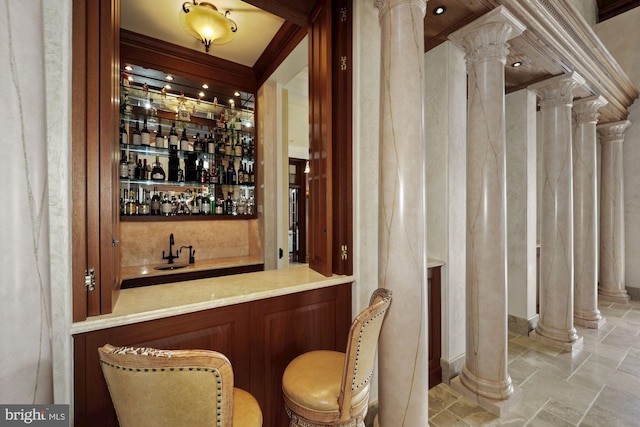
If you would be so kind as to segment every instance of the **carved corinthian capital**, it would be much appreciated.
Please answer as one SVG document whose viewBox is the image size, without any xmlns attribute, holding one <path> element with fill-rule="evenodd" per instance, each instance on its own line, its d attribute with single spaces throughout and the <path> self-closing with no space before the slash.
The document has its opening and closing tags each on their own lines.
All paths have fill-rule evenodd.
<svg viewBox="0 0 640 427">
<path fill-rule="evenodd" d="M 575 114 L 576 121 L 578 124 L 595 123 L 598 121 L 599 115 L 599 109 L 607 104 L 608 102 L 603 96 L 594 96 L 592 97 L 584 98 L 577 100 L 573 103 L 573 110 Z"/>
<path fill-rule="evenodd" d="M 574 89 L 585 85 L 585 81 L 581 76 L 574 72 L 560 75 L 538 83 L 530 87 L 530 89 L 536 90 L 541 99 L 540 104 L 542 109 L 571 106 L 573 103 Z"/>
<path fill-rule="evenodd" d="M 597 126 L 597 130 L 600 136 L 600 141 L 602 145 L 604 143 L 621 142 L 624 140 L 624 135 L 627 128 L 631 126 L 631 122 L 627 120 L 617 121 L 619 122 L 604 123 Z"/>
</svg>

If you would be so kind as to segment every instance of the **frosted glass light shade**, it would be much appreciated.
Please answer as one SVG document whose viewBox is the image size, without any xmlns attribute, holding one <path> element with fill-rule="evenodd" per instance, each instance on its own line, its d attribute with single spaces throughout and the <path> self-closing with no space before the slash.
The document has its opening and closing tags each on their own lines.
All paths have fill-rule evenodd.
<svg viewBox="0 0 640 427">
<path fill-rule="evenodd" d="M 209 52 L 210 44 L 222 44 L 227 43 L 233 39 L 234 34 L 237 29 L 235 22 L 229 19 L 216 8 L 213 4 L 204 2 L 198 4 L 194 1 L 193 3 L 189 2 L 183 3 L 182 9 L 179 13 L 181 23 L 186 32 L 202 42 L 205 46 L 206 52 Z"/>
</svg>

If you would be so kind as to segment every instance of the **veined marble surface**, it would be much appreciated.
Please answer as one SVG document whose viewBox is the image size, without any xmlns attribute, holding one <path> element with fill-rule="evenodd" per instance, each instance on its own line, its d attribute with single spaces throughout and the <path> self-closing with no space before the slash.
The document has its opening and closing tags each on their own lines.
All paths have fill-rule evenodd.
<svg viewBox="0 0 640 427">
<path fill-rule="evenodd" d="M 300 267 L 186 281 L 121 290 L 113 312 L 109 314 L 90 317 L 85 321 L 73 323 L 70 333 L 75 334 L 178 315 L 212 308 L 225 306 L 332 286 L 348 283 L 355 280 L 353 276 L 335 275 L 331 277 L 326 277 L 305 265 Z"/>
</svg>

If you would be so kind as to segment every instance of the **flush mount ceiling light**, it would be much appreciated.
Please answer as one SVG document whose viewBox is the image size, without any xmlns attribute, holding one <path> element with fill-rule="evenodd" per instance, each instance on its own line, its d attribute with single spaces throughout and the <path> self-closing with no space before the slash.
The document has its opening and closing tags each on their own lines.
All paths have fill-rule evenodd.
<svg viewBox="0 0 640 427">
<path fill-rule="evenodd" d="M 438 6 L 433 10 L 433 14 L 437 15 L 441 15 L 445 13 L 447 9 L 446 6 Z"/>
<path fill-rule="evenodd" d="M 520 61 L 516 61 L 512 63 L 511 66 L 515 68 L 522 66 L 522 62 Z"/>
<path fill-rule="evenodd" d="M 205 46 L 206 52 L 209 52 L 211 44 L 223 44 L 232 40 L 235 32 L 237 31 L 237 26 L 235 22 L 227 17 L 229 15 L 229 11 L 223 14 L 211 3 L 204 2 L 198 3 L 195 1 L 183 3 L 182 9 L 179 13 L 180 19 L 184 30 L 192 36 L 201 41 Z"/>
</svg>

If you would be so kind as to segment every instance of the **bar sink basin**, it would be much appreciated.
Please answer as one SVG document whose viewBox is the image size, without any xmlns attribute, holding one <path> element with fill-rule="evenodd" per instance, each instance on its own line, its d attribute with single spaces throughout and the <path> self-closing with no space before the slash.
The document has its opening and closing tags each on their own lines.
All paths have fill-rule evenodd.
<svg viewBox="0 0 640 427">
<path fill-rule="evenodd" d="M 188 264 L 166 264 L 168 265 L 157 266 L 153 268 L 156 270 L 162 270 L 160 271 L 173 270 L 180 269 L 188 266 L 186 265 Z"/>
</svg>

